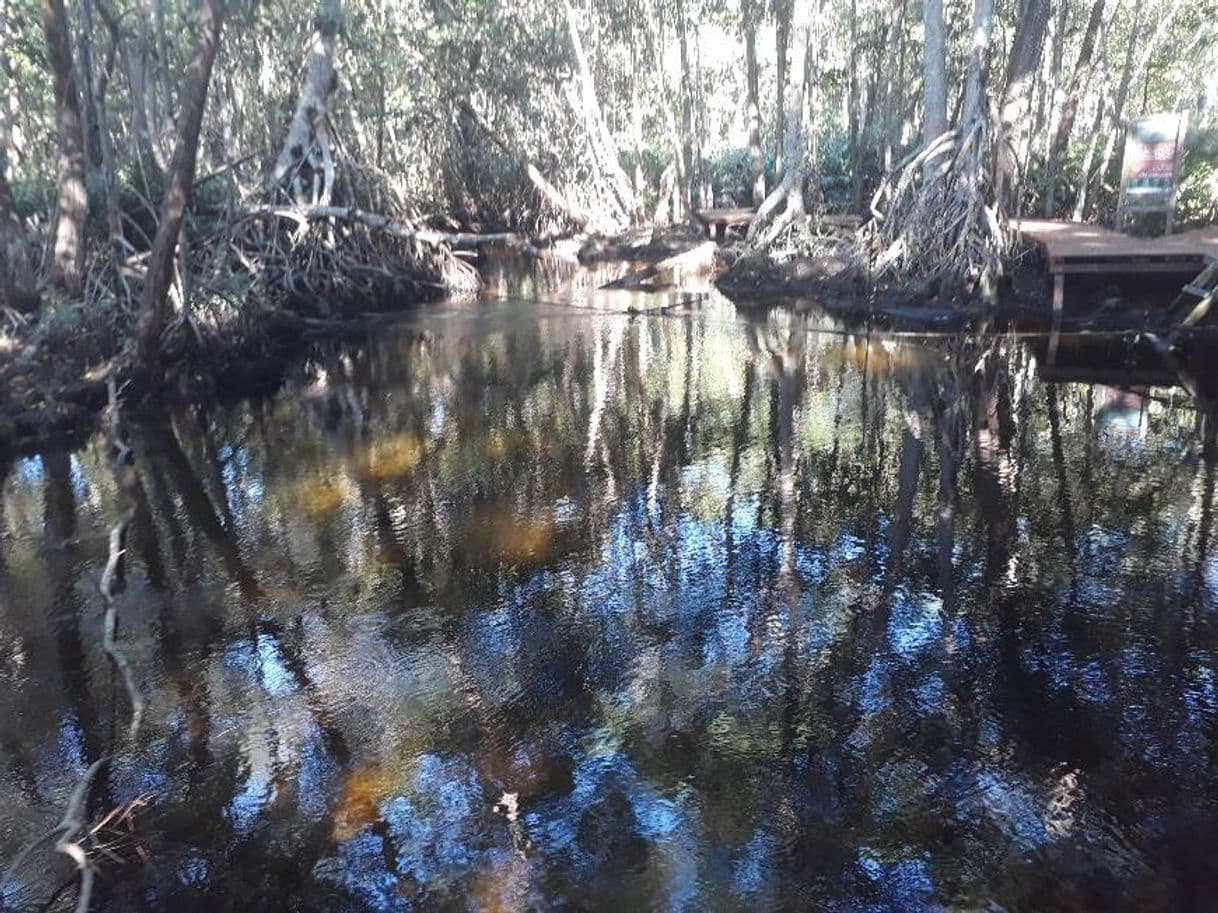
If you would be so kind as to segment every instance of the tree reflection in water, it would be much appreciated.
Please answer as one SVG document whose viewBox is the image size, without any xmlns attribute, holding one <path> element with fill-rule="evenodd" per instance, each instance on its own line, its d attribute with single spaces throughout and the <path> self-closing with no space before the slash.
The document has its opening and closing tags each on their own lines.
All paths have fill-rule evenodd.
<svg viewBox="0 0 1218 913">
<path fill-rule="evenodd" d="M 91 800 L 96 812 L 150 791 L 158 800 L 137 822 L 147 860 L 103 867 L 97 909 L 656 909 L 1178 909 L 1204 907 L 1217 885 L 1207 849 L 1217 835 L 1212 535 L 1216 423 L 1179 391 L 1110 394 L 1108 387 L 1036 379 L 1034 352 L 1007 339 L 922 343 L 841 332 L 815 318 L 779 313 L 745 317 L 714 297 L 654 315 L 616 314 L 636 299 L 597 293 L 587 274 L 557 268 L 524 292 L 546 303 L 486 302 L 431 311 L 360 346 L 320 351 L 273 401 L 171 416 L 133 429 L 140 493 L 123 598 L 123 639 L 152 699 L 140 744 L 121 748 Z M 6 855 L 54 821 L 75 775 L 121 739 L 123 703 L 99 649 L 100 608 L 94 594 L 117 488 L 99 443 L 76 454 L 45 454 L 5 469 L 0 629 Z M 6 902 L 37 905 L 67 871 L 33 869 L 4 886 Z"/>
</svg>

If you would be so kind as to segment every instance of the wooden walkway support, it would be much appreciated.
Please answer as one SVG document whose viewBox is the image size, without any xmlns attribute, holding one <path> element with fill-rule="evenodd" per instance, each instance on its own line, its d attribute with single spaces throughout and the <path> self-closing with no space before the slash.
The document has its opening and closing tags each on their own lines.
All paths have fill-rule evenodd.
<svg viewBox="0 0 1218 913">
<path fill-rule="evenodd" d="M 735 227 L 746 228 L 753 220 L 756 214 L 755 210 L 751 208 L 724 208 L 694 211 L 695 218 L 705 229 L 712 240 L 721 240 L 725 238 L 729 229 Z"/>
<path fill-rule="evenodd" d="M 1063 305 L 1065 275 L 1072 274 L 1109 275 L 1140 275 L 1152 272 L 1197 275 L 1211 259 L 1218 258 L 1218 226 L 1154 238 L 1136 237 L 1099 226 L 1081 223 L 1025 219 L 1014 223 L 1015 231 L 1044 248 L 1050 273 L 1054 278 L 1054 313 L 1059 313 Z"/>
</svg>

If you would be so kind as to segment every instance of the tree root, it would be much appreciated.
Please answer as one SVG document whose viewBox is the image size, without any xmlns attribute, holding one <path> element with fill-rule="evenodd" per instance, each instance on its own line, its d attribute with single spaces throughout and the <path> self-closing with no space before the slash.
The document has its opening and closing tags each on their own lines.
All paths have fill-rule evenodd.
<svg viewBox="0 0 1218 913">
<path fill-rule="evenodd" d="M 70 858 L 77 865 L 79 884 L 76 913 L 87 913 L 93 893 L 94 865 L 91 859 L 91 850 L 105 851 L 98 841 L 98 833 L 117 817 L 128 818 L 137 805 L 147 804 L 145 796 L 123 809 L 114 810 L 90 827 L 85 817 L 87 796 L 96 777 L 113 756 L 108 753 L 93 762 L 74 786 L 61 819 L 52 829 L 23 848 L 4 870 L 5 880 L 12 879 L 32 852 L 45 841 L 55 839 L 55 851 Z M 134 744 L 142 725 L 146 704 L 129 661 L 117 641 L 117 598 L 127 530 L 137 509 L 131 504 L 110 532 L 108 559 L 99 582 L 99 590 L 106 607 L 104 622 L 103 647 L 121 676 L 132 707 L 129 737 Z M 108 380 L 109 402 L 109 438 L 115 464 L 120 473 L 129 467 L 132 452 L 119 435 L 118 391 L 115 379 L 112 373 Z"/>
<path fill-rule="evenodd" d="M 874 281 L 929 282 L 947 279 L 981 290 L 983 297 L 990 297 L 1013 246 L 998 208 L 988 202 L 992 197 L 987 164 L 991 161 L 994 129 L 990 119 L 981 118 L 965 131 L 951 130 L 900 163 L 881 184 L 871 202 L 872 220 L 859 231 L 857 250 L 862 268 Z"/>
</svg>

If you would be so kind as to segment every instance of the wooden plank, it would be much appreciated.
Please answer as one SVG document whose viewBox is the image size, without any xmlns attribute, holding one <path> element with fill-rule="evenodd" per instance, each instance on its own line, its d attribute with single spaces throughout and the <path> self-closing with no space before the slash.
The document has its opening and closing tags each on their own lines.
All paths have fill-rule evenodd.
<svg viewBox="0 0 1218 913">
<path fill-rule="evenodd" d="M 1017 232 L 1042 246 L 1051 260 L 1060 262 L 1105 260 L 1111 262 L 1122 260 L 1136 260 L 1148 263 L 1156 260 L 1188 262 L 1199 261 L 1218 255 L 1218 227 L 1210 227 L 1158 238 L 1143 238 L 1131 236 L 1099 226 L 1080 223 L 1028 219 L 1013 223 Z"/>
</svg>

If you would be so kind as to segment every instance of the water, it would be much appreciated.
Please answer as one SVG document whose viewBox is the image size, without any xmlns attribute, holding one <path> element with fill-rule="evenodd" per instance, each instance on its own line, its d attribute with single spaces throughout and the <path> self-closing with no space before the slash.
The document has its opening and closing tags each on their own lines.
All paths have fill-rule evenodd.
<svg viewBox="0 0 1218 913">
<path fill-rule="evenodd" d="M 1089 349 L 1064 341 L 1051 371 L 1039 343 L 861 336 L 814 317 L 740 313 L 717 296 L 590 294 L 601 277 L 566 268 L 528 281 L 507 266 L 493 276 L 490 301 L 439 306 L 374 332 L 365 345 L 324 349 L 299 368 L 275 398 L 130 423 L 141 501 L 130 536 L 119 635 L 149 701 L 138 740 L 128 741 L 129 703 L 101 647 L 100 578 L 121 493 L 104 444 L 22 460 L 4 470 L 0 563 L 0 853 L 5 860 L 58 822 L 74 784 L 93 760 L 114 753 L 89 796 L 91 820 L 120 809 L 94 836 L 95 910 L 1182 910 L 1212 908 L 1217 876 L 1215 591 L 1218 569 L 1213 553 L 1214 425 L 1179 387 L 1130 392 L 1081 381 Z M 76 898 L 70 861 L 45 844 L 2 884 L 8 907 L 37 910 L 58 887 L 64 909 Z"/>
</svg>

